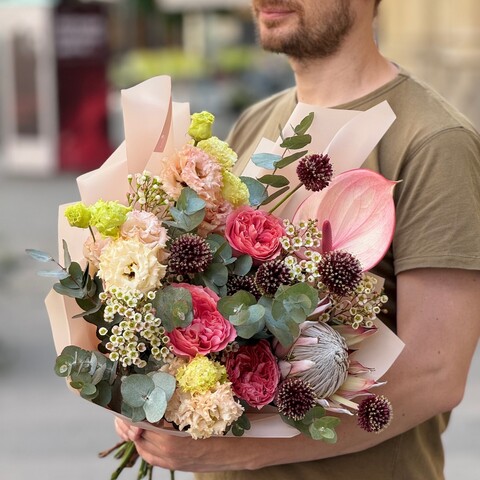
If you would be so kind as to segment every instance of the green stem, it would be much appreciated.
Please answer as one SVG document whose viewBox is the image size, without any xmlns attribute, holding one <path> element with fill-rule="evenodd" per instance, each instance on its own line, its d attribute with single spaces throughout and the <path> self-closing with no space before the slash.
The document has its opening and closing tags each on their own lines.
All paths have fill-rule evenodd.
<svg viewBox="0 0 480 480">
<path fill-rule="evenodd" d="M 270 210 L 269 211 L 270 215 L 272 213 L 279 207 L 284 203 L 297 191 L 303 186 L 303 183 L 300 183 L 292 190 L 279 202 Z"/>
<path fill-rule="evenodd" d="M 96 240 L 94 232 L 91 226 L 89 224 L 89 227 L 88 227 L 94 242 L 96 242 Z"/>
<path fill-rule="evenodd" d="M 170 470 L 170 480 L 175 480 L 175 470 Z"/>
<path fill-rule="evenodd" d="M 126 467 L 135 451 L 136 448 L 134 442 L 127 442 L 127 446 L 126 446 L 124 455 L 123 455 L 121 463 L 118 468 L 114 471 L 111 477 L 111 480 L 116 480 L 119 476 L 125 467 Z"/>
</svg>

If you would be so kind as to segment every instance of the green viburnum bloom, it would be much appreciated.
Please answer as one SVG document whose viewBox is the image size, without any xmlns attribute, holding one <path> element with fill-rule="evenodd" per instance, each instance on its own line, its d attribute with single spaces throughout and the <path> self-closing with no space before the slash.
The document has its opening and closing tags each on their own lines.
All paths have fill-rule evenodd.
<svg viewBox="0 0 480 480">
<path fill-rule="evenodd" d="M 91 213 L 88 207 L 82 202 L 78 202 L 74 204 L 69 206 L 65 210 L 64 214 L 67 219 L 71 227 L 88 228 L 90 224 Z"/>
<path fill-rule="evenodd" d="M 246 185 L 239 178 L 227 170 L 222 171 L 223 181 L 222 193 L 223 197 L 235 207 L 248 204 L 249 200 L 249 191 Z"/>
<path fill-rule="evenodd" d="M 125 221 L 128 213 L 132 209 L 116 202 L 118 201 L 110 201 L 106 202 L 102 200 L 98 200 L 95 204 L 90 207 L 91 217 L 90 224 L 96 228 L 103 237 L 112 237 L 114 238 L 118 236 L 121 227 Z"/>
<path fill-rule="evenodd" d="M 215 119 L 214 115 L 206 111 L 203 111 L 199 113 L 195 113 L 191 115 L 191 123 L 189 128 L 188 133 L 193 139 L 196 142 L 210 138 L 212 134 L 212 126 Z"/>
<path fill-rule="evenodd" d="M 224 168 L 231 169 L 237 160 L 237 155 L 235 151 L 231 149 L 227 143 L 214 136 L 204 140 L 200 141 L 196 146 L 204 151 L 209 155 L 219 164 Z"/>
<path fill-rule="evenodd" d="M 217 362 L 212 361 L 204 356 L 198 355 L 187 364 L 181 367 L 176 374 L 176 378 L 183 391 L 194 393 L 203 393 L 214 388 L 219 383 L 224 383 L 227 379 L 226 367 Z"/>
</svg>

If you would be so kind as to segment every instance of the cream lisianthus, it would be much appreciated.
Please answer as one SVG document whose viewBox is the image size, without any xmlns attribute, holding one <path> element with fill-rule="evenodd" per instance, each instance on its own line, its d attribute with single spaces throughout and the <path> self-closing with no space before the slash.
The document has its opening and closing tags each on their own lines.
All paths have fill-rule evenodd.
<svg viewBox="0 0 480 480">
<path fill-rule="evenodd" d="M 152 249 L 143 243 L 135 239 L 119 239 L 112 242 L 104 248 L 100 256 L 99 275 L 104 281 L 106 290 L 114 286 L 130 290 L 138 290 L 144 293 L 158 288 L 161 284 L 161 279 L 165 276 L 166 267 L 158 262 L 157 255 L 157 247 Z"/>
<path fill-rule="evenodd" d="M 223 435 L 226 429 L 242 415 L 244 409 L 234 398 L 230 383 L 227 382 L 222 384 L 218 383 L 213 391 L 208 391 L 201 393 L 192 393 L 183 391 L 181 388 L 177 388 L 173 396 L 169 402 L 165 414 L 165 419 L 170 422 L 174 422 L 181 431 L 188 431 L 192 438 L 196 439 L 207 438 L 213 435 Z"/>
</svg>

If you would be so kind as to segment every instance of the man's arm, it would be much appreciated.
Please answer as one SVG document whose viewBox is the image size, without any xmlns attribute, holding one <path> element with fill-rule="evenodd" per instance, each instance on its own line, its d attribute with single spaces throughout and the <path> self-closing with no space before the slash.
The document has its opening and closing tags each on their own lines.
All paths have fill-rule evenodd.
<svg viewBox="0 0 480 480">
<path fill-rule="evenodd" d="M 406 271 L 397 275 L 397 315 L 398 335 L 407 345 L 385 377 L 388 382 L 381 390 L 391 401 L 394 411 L 394 418 L 388 429 L 378 435 L 366 433 L 357 426 L 355 417 L 341 416 L 342 422 L 338 429 L 338 442 L 334 445 L 312 440 L 300 435 L 291 439 L 213 438 L 202 440 L 173 436 L 164 433 L 142 432 L 121 422 L 117 422 L 117 430 L 122 437 L 134 439 L 140 454 L 146 461 L 164 468 L 188 471 L 204 471 L 256 469 L 267 466 L 320 459 L 360 451 L 373 446 L 404 432 L 435 415 L 452 409 L 461 401 L 471 360 L 480 334 L 480 271 L 429 268 Z"/>
</svg>

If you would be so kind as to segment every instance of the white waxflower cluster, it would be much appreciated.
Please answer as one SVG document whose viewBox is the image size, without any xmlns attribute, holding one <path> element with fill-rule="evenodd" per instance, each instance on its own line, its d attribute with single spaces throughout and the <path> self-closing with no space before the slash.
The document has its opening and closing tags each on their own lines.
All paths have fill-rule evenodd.
<svg viewBox="0 0 480 480">
<path fill-rule="evenodd" d="M 135 206 L 140 210 L 144 210 L 155 214 L 159 214 L 165 210 L 165 206 L 169 204 L 169 199 L 167 195 L 163 190 L 160 177 L 154 176 L 149 171 L 144 171 L 142 174 L 138 173 L 134 175 L 128 175 L 128 181 L 132 190 L 127 196 L 128 203 L 131 207 Z"/>
<path fill-rule="evenodd" d="M 366 274 L 360 282 L 352 295 L 348 297 L 336 298 L 332 298 L 332 307 L 329 312 L 329 316 L 337 322 L 350 325 L 355 329 L 361 326 L 368 327 L 372 327 L 374 321 L 380 312 L 385 311 L 383 307 L 389 298 L 379 290 L 377 279 L 373 276 Z"/>
<path fill-rule="evenodd" d="M 318 230 L 316 220 L 301 221 L 296 226 L 287 219 L 283 221 L 285 229 L 286 235 L 282 237 L 280 241 L 283 249 L 289 254 L 285 259 L 285 264 L 290 270 L 292 280 L 300 282 L 307 282 L 316 286 L 319 277 L 318 268 L 318 264 L 322 258 L 320 252 L 312 250 L 319 247 L 321 243 L 322 233 Z M 301 259 L 297 254 L 301 252 Z"/>
<path fill-rule="evenodd" d="M 104 320 L 108 323 L 115 323 L 111 328 L 101 327 L 98 334 L 104 337 L 108 336 L 108 341 L 105 346 L 110 353 L 109 358 L 114 361 L 118 361 L 125 367 L 133 365 L 143 369 L 146 365 L 146 360 L 141 357 L 143 353 L 149 351 L 156 360 L 164 359 L 171 353 L 167 346 L 169 339 L 164 328 L 161 324 L 161 319 L 155 316 L 151 302 L 155 296 L 155 292 L 149 292 L 145 295 L 137 290 L 127 291 L 114 286 L 110 291 L 100 293 L 100 300 L 105 303 Z"/>
</svg>

